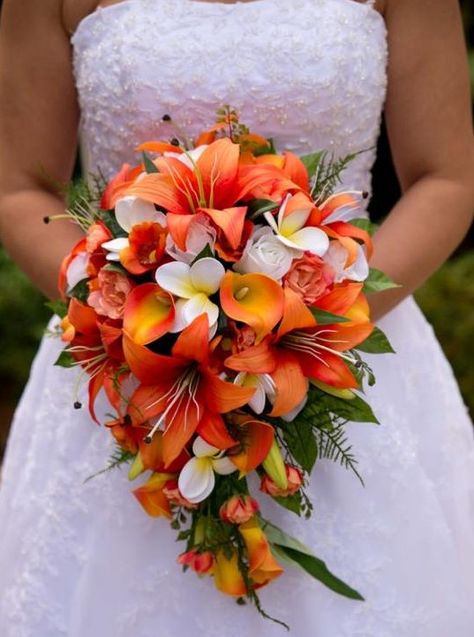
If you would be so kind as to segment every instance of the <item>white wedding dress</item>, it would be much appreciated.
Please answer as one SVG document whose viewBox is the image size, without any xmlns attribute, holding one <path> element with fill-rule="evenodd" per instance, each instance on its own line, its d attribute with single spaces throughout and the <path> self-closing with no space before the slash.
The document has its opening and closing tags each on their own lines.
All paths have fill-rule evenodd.
<svg viewBox="0 0 474 637">
<path fill-rule="evenodd" d="M 290 624 L 294 637 L 471 637 L 474 633 L 474 446 L 472 428 L 452 373 L 430 328 L 412 299 L 408 299 L 380 322 L 398 354 L 370 358 L 378 380 L 367 396 L 382 425 L 351 424 L 348 428 L 366 485 L 365 490 L 347 470 L 324 460 L 316 465 L 309 489 L 316 510 L 307 522 L 267 502 L 264 512 L 315 550 L 333 571 L 361 591 L 367 601 L 356 602 L 337 596 L 303 573 L 290 570 L 260 594 L 266 611 Z M 277 147 L 303 153 L 326 147 L 338 155 L 375 147 L 386 84 L 386 32 L 383 18 L 369 5 L 346 0 L 259 0 L 234 5 L 183 0 L 128 0 L 93 13 L 82 21 L 72 39 L 76 79 L 82 111 L 82 135 L 88 167 L 112 174 L 139 141 L 170 136 L 170 128 L 160 120 L 167 113 L 192 135 L 213 121 L 215 109 L 224 103 L 234 105 L 250 128 L 274 138 Z M 85 478 L 105 466 L 114 444 L 108 432 L 89 421 L 86 410 L 72 409 L 75 372 L 53 366 L 62 343 L 46 336 L 32 368 L 31 378 L 17 412 L 6 455 L 0 499 L 0 637 L 239 637 L 246 636 L 281 637 L 285 630 L 215 591 L 211 577 L 199 580 L 191 571 L 183 575 L 175 557 L 183 549 L 165 520 L 148 518 L 132 496 L 125 470 L 115 470 L 83 484 Z M 369 190 L 373 149 L 359 156 L 345 173 L 345 186 Z"/>
</svg>

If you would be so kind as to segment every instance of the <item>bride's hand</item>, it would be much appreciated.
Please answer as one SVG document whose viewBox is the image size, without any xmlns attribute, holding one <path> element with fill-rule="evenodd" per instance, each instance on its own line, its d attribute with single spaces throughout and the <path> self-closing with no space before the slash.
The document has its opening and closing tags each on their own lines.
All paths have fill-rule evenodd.
<svg viewBox="0 0 474 637">
<path fill-rule="evenodd" d="M 21 2 L 7 0 L 3 4 L 0 29 L 0 232 L 2 243 L 12 257 L 40 289 L 49 296 L 59 296 L 56 287 L 57 274 L 61 260 L 80 236 L 79 228 L 66 221 L 60 221 L 48 226 L 43 223 L 43 217 L 63 212 L 64 203 L 51 186 L 51 182 L 66 182 L 70 179 L 74 164 L 78 121 L 78 108 L 74 86 L 69 39 L 62 25 L 59 9 L 60 3 L 55 0 L 25 0 Z"/>
<path fill-rule="evenodd" d="M 474 204 L 474 150 L 468 68 L 458 1 L 452 0 L 387 0 L 385 14 L 388 29 L 389 57 L 386 121 L 395 165 L 404 194 L 375 236 L 375 254 L 372 265 L 384 271 L 403 287 L 372 296 L 371 303 L 375 318 L 380 317 L 418 287 L 443 263 L 464 237 L 471 223 Z"/>
</svg>

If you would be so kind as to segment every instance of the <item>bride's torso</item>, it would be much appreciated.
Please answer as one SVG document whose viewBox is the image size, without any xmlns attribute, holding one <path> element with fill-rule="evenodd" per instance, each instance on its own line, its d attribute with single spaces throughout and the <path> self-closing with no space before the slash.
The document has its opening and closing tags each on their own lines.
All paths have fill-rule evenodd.
<svg viewBox="0 0 474 637">
<path fill-rule="evenodd" d="M 81 20 L 72 38 L 75 75 L 82 115 L 81 137 L 88 170 L 100 169 L 108 177 L 124 162 L 134 160 L 133 148 L 141 141 L 173 136 L 173 129 L 161 119 L 166 113 L 191 136 L 213 123 L 216 108 L 229 103 L 240 112 L 242 121 L 260 133 L 274 138 L 277 147 L 302 153 L 325 148 L 337 155 L 369 149 L 354 161 L 344 175 L 345 185 L 368 190 L 386 84 L 386 31 L 382 16 L 370 5 L 347 0 L 256 0 L 236 3 L 204 2 L 197 0 L 126 0 L 97 10 Z"/>
</svg>

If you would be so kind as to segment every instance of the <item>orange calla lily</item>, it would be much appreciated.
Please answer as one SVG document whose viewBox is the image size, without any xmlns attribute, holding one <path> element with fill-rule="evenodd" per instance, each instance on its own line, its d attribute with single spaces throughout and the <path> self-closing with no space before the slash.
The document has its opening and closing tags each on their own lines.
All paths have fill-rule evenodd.
<svg viewBox="0 0 474 637">
<path fill-rule="evenodd" d="M 142 384 L 134 393 L 131 398 L 128 412 L 134 424 L 139 425 L 159 416 L 158 421 L 150 434 L 151 438 L 160 426 L 164 426 L 163 443 L 163 456 L 166 468 L 179 455 L 199 425 L 210 444 L 214 444 L 216 420 L 211 418 L 209 430 L 205 427 L 205 417 L 207 412 L 218 414 L 226 413 L 247 403 L 255 391 L 251 388 L 245 388 L 223 381 L 210 365 L 208 336 L 209 332 L 209 324 L 207 314 L 198 317 L 186 328 L 182 331 L 172 349 L 171 356 L 165 356 L 153 353 L 126 336 L 124 338 L 124 353 L 131 370 Z M 219 442 L 222 442 L 223 432 L 219 432 Z"/>
<path fill-rule="evenodd" d="M 133 341 L 141 345 L 147 344 L 159 338 L 169 331 L 173 323 L 175 316 L 173 297 L 154 283 L 145 283 L 134 288 L 130 293 L 124 306 L 123 328 Z"/>
<path fill-rule="evenodd" d="M 153 517 L 158 517 L 163 516 L 171 519 L 172 515 L 169 499 L 163 494 L 163 489 L 167 481 L 174 478 L 176 474 L 170 473 L 154 473 L 144 485 L 132 491 L 133 494 L 148 514 Z"/>
<path fill-rule="evenodd" d="M 259 421 L 245 414 L 232 416 L 232 422 L 238 429 L 238 435 L 241 445 L 240 451 L 229 455 L 230 459 L 235 465 L 239 469 L 241 477 L 249 473 L 261 465 L 267 456 L 273 443 L 274 435 L 274 428 L 266 422 Z"/>
<path fill-rule="evenodd" d="M 255 516 L 247 522 L 239 526 L 239 531 L 243 538 L 247 549 L 249 560 L 249 576 L 255 584 L 257 588 L 264 586 L 284 572 L 282 567 L 278 563 L 271 552 L 269 543 Z"/>
<path fill-rule="evenodd" d="M 273 329 L 282 316 L 283 312 L 284 295 L 281 286 L 273 279 L 263 274 L 255 273 L 242 275 L 228 271 L 222 280 L 220 290 L 220 299 L 222 307 L 227 316 L 238 321 L 244 322 L 255 330 L 258 342 Z"/>
<path fill-rule="evenodd" d="M 247 589 L 238 565 L 238 556 L 234 552 L 229 559 L 222 550 L 216 553 L 213 573 L 215 586 L 220 591 L 229 595 L 238 597 L 246 595 Z"/>
</svg>

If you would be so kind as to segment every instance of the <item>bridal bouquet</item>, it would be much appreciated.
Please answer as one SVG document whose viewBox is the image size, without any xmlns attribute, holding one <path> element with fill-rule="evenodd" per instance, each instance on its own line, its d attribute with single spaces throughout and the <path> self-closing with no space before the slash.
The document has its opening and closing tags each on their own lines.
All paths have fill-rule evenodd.
<svg viewBox="0 0 474 637">
<path fill-rule="evenodd" d="M 177 562 L 201 576 L 211 576 L 217 589 L 239 600 L 252 600 L 263 614 L 256 591 L 282 574 L 284 564 L 298 566 L 336 592 L 356 600 L 362 596 L 335 576 L 308 548 L 264 517 L 246 479 L 254 473 L 261 493 L 300 516 L 310 517 L 312 505 L 304 489 L 317 458 L 333 459 L 357 473 L 356 462 L 343 430 L 347 421 L 378 422 L 361 396 L 364 381 L 373 384 L 373 375 L 361 354 L 392 351 L 386 337 L 370 321 L 366 294 L 393 286 L 381 272 L 369 268 L 372 225 L 359 213 L 363 193 L 338 191 L 339 175 L 353 157 L 334 160 L 323 151 L 299 157 L 289 152 L 277 153 L 271 141 L 249 131 L 230 107 L 219 109 L 217 123 L 192 142 L 183 137 L 143 143 L 137 150 L 143 154 L 139 166 L 125 165 L 108 184 L 83 185 L 67 213 L 86 233 L 63 262 L 58 282 L 63 299 L 53 306 L 62 317 L 62 339 L 67 343 L 56 364 L 79 367 L 88 384 L 88 407 L 92 418 L 98 422 L 94 403 L 103 389 L 114 412 L 105 423 L 118 446 L 107 468 L 130 463 L 129 480 L 143 479 L 133 493 L 148 515 L 168 518 L 186 545 Z"/>
</svg>

